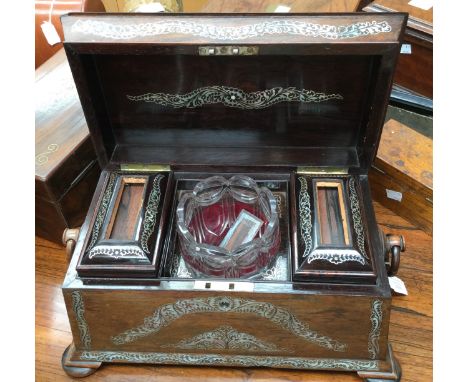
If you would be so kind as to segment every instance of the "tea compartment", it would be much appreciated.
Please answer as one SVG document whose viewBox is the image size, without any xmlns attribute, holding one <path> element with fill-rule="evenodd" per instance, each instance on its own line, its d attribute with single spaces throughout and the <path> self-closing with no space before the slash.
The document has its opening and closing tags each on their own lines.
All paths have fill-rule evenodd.
<svg viewBox="0 0 468 382">
<path fill-rule="evenodd" d="M 176 213 L 178 204 L 184 195 L 191 193 L 196 184 L 205 178 L 207 174 L 195 174 L 175 173 L 175 190 L 172 204 L 171 219 L 165 241 L 164 252 L 162 258 L 160 277 L 165 278 L 189 280 L 194 279 L 237 279 L 261 281 L 291 281 L 291 252 L 289 202 L 289 174 L 274 174 L 270 175 L 260 174 L 248 174 L 248 177 L 254 180 L 258 188 L 267 188 L 275 200 L 278 223 L 278 234 L 271 237 L 278 241 L 270 245 L 272 251 L 271 256 L 267 256 L 265 266 L 260 265 L 258 271 L 250 272 L 247 276 L 242 275 L 242 271 L 237 272 L 238 277 L 231 277 L 223 272 L 217 276 L 215 272 L 204 274 L 193 269 L 186 261 L 187 257 L 182 255 L 181 243 L 177 229 L 177 220 Z M 233 207 L 235 218 L 243 209 L 255 213 L 255 205 L 240 203 Z M 232 179 L 233 174 L 219 174 L 225 179 Z M 216 240 L 218 244 L 222 241 L 223 235 Z M 226 228 L 222 234 L 226 234 Z"/>
<path fill-rule="evenodd" d="M 347 175 L 309 175 L 293 173 L 273 174 L 211 173 L 164 172 L 158 173 L 128 173 L 110 172 L 103 190 L 88 240 L 77 269 L 82 277 L 116 277 L 120 279 L 144 278 L 193 280 L 198 279 L 227 279 L 261 281 L 354 283 L 359 282 L 374 284 L 376 279 L 372 251 L 365 227 L 359 176 Z M 255 238 L 230 252 L 220 246 L 241 212 L 263 219 L 262 228 Z M 189 198 L 204 184 L 205 189 L 198 196 L 204 206 L 195 208 L 191 205 L 184 225 L 185 235 L 180 232 L 181 215 L 180 201 Z M 271 210 L 264 208 L 269 198 L 274 200 L 277 232 L 265 229 L 274 223 L 265 218 L 265 213 Z M 220 195 L 230 181 L 238 197 Z M 263 194 L 264 199 L 259 200 L 261 189 Z M 210 196 L 216 203 L 210 202 Z"/>
<path fill-rule="evenodd" d="M 130 173 L 113 171 L 104 176 L 104 185 L 99 196 L 99 205 L 93 217 L 91 227 L 81 254 L 77 269 L 79 276 L 101 278 L 109 277 L 126 278 L 135 278 L 154 277 L 159 249 L 159 240 L 162 231 L 161 218 L 170 177 L 170 173 Z"/>
<path fill-rule="evenodd" d="M 331 176 L 303 175 L 298 174 L 296 178 L 295 197 L 295 204 L 298 211 L 297 228 L 297 250 L 294 257 L 294 280 L 301 281 L 345 283 L 354 282 L 374 283 L 376 279 L 372 256 L 372 251 L 364 222 L 365 215 L 361 198 L 361 190 L 360 177 L 351 175 L 335 175 Z"/>
</svg>

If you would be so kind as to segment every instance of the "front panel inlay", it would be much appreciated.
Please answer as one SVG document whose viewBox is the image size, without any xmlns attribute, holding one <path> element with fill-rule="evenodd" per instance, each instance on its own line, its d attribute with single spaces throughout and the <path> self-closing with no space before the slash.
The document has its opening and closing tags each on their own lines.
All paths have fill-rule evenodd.
<svg viewBox="0 0 468 382">
<path fill-rule="evenodd" d="M 302 338 L 321 347 L 338 352 L 344 352 L 347 348 L 347 344 L 341 342 L 321 334 L 309 328 L 308 324 L 299 320 L 295 315 L 285 309 L 270 303 L 248 299 L 221 296 L 216 297 L 184 299 L 178 300 L 173 303 L 162 305 L 156 309 L 153 315 L 145 318 L 143 324 L 137 327 L 131 328 L 111 338 L 112 343 L 116 345 L 121 345 L 134 342 L 140 338 L 148 336 L 158 332 L 164 327 L 168 326 L 174 321 L 182 317 L 190 314 L 215 312 L 222 313 L 236 313 L 256 316 L 267 320 L 290 332 L 294 335 Z"/>
</svg>

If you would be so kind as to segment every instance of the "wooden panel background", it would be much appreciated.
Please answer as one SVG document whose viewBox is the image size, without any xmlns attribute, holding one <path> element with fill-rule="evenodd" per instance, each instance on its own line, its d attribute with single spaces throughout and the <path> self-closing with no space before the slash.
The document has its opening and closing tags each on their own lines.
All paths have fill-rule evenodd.
<svg viewBox="0 0 468 382">
<path fill-rule="evenodd" d="M 377 156 L 369 175 L 373 199 L 381 203 L 399 215 L 407 219 L 427 233 L 432 234 L 433 212 L 433 140 L 395 120 L 390 119 L 384 126 Z M 402 200 L 398 201 L 387 198 L 386 189 L 402 192 Z"/>
<path fill-rule="evenodd" d="M 277 346 L 276 353 L 263 350 L 251 355 L 264 355 L 302 357 L 365 359 L 369 357 L 368 346 L 368 334 L 372 328 L 369 318 L 372 302 L 377 298 L 364 296 L 353 296 L 352 306 L 347 297 L 338 296 L 278 294 L 261 293 L 254 296 L 250 293 L 190 291 L 142 291 L 134 292 L 122 291 L 82 290 L 82 294 L 86 318 L 92 341 L 91 350 L 126 351 L 142 351 L 170 353 L 185 351 L 173 347 L 181 341 L 189 340 L 203 333 L 215 331 L 222 326 L 229 326 L 240 332 L 255 336 L 260 340 Z M 115 343 L 111 339 L 116 338 L 125 339 L 124 333 L 143 326 L 147 318 L 154 317 L 156 311 L 179 300 L 222 298 L 227 297 L 231 299 L 252 300 L 260 304 L 266 303 L 287 311 L 294 315 L 300 323 L 307 324 L 310 330 L 329 338 L 334 345 L 346 345 L 346 349 L 339 351 L 329 349 L 314 342 L 306 340 L 277 322 L 252 313 L 224 312 L 200 312 L 183 314 L 153 332 L 122 344 Z M 383 319 L 379 341 L 380 347 L 378 358 L 384 359 L 386 330 L 388 323 L 387 300 L 380 298 L 384 303 L 382 307 Z M 217 349 L 216 354 L 247 354 L 238 349 L 221 350 Z M 204 349 L 186 349 L 188 353 L 207 353 Z M 71 292 L 67 291 L 67 303 L 72 311 Z M 75 318 L 72 319 L 73 331 L 79 333 Z M 76 336 L 75 346 L 80 350 L 79 336 Z M 104 318 L 103 309 L 107 312 Z"/>
<path fill-rule="evenodd" d="M 374 203 L 377 219 L 385 231 L 405 234 L 408 249 L 402 256 L 399 275 L 405 282 L 409 291 L 409 296 L 395 297 L 392 302 L 392 314 L 390 326 L 390 340 L 403 368 L 402 382 L 432 381 L 432 238 L 379 204 Z M 61 291 L 61 286 L 67 267 L 65 252 L 62 247 L 37 237 L 36 242 L 36 381 L 72 381 L 62 370 L 60 362 L 63 350 L 68 346 L 72 339 L 67 315 Z M 354 373 L 335 373 L 251 368 L 245 369 L 194 367 L 111 365 L 105 365 L 85 381 L 188 381 L 274 381 L 343 382 L 362 381 Z"/>
<path fill-rule="evenodd" d="M 351 12 L 356 11 L 359 4 L 359 0 L 280 0 L 238 0 L 234 1 L 230 0 L 183 0 L 183 8 L 184 12 L 205 12 L 209 13 L 224 12 L 232 12 L 236 13 L 251 12 L 273 12 L 279 5 L 291 7 L 289 13 L 312 12 Z"/>
</svg>

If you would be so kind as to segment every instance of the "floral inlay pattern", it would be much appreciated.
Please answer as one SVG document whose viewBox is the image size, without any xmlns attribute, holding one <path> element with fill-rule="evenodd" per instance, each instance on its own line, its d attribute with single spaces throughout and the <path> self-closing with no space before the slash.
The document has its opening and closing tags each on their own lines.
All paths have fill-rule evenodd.
<svg viewBox="0 0 468 382">
<path fill-rule="evenodd" d="M 256 280 L 279 281 L 283 281 L 288 280 L 288 261 L 285 255 L 278 255 L 276 261 L 268 268 L 263 271 L 259 274 L 252 278 Z M 173 262 L 171 265 L 171 269 L 170 273 L 172 277 L 183 278 L 187 278 L 191 279 L 195 278 L 193 274 L 188 270 L 184 260 L 181 256 L 174 256 Z"/>
<path fill-rule="evenodd" d="M 119 24 L 96 20 L 77 20 L 72 26 L 72 32 L 102 37 L 117 40 L 124 40 L 142 37 L 147 37 L 174 34 L 197 36 L 219 41 L 226 40 L 232 41 L 249 39 L 255 37 L 273 35 L 294 35 L 333 40 L 351 39 L 359 37 L 391 32 L 392 28 L 387 21 L 368 21 L 342 25 L 331 25 L 305 22 L 296 20 L 274 20 L 242 25 L 229 26 L 225 25 L 186 20 L 168 20 L 131 24 Z"/>
<path fill-rule="evenodd" d="M 91 249 L 88 255 L 89 259 L 93 259 L 95 257 L 104 257 L 116 259 L 121 259 L 125 258 L 127 259 L 131 258 L 148 259 L 142 249 L 135 245 L 116 246 L 106 245 L 98 245 Z"/>
<path fill-rule="evenodd" d="M 222 326 L 214 330 L 202 333 L 191 338 L 182 340 L 175 344 L 164 345 L 163 347 L 170 347 L 187 350 L 197 349 L 210 350 L 238 350 L 252 352 L 272 352 L 285 351 L 284 349 L 280 349 L 274 344 L 263 341 L 250 334 L 238 331 L 230 326 Z"/>
<path fill-rule="evenodd" d="M 382 309 L 383 302 L 380 300 L 375 300 L 372 302 L 371 317 L 370 315 L 371 326 L 371 330 L 369 334 L 368 349 L 371 358 L 376 359 L 379 353 L 379 342 L 381 326 L 383 316 Z"/>
<path fill-rule="evenodd" d="M 292 87 L 285 88 L 279 87 L 260 91 L 246 92 L 237 88 L 225 86 L 208 86 L 193 90 L 185 94 L 153 93 L 148 93 L 140 95 L 126 95 L 130 101 L 151 103 L 178 108 L 197 108 L 206 105 L 217 104 L 221 104 L 228 107 L 250 110 L 251 109 L 263 109 L 281 102 L 301 102 L 308 103 L 313 102 L 317 103 L 335 99 L 341 100 L 344 98 L 339 94 L 330 94 Z"/>
<path fill-rule="evenodd" d="M 85 310 L 81 292 L 76 290 L 71 293 L 72 299 L 72 308 L 74 312 L 77 321 L 78 327 L 80 333 L 80 337 L 81 343 L 84 349 L 89 349 L 91 345 L 91 338 L 88 325 L 85 319 L 84 314 Z"/>
<path fill-rule="evenodd" d="M 140 338 L 156 333 L 176 320 L 183 316 L 195 313 L 224 312 L 246 314 L 252 315 L 266 319 L 282 328 L 307 341 L 328 349 L 341 352 L 346 350 L 347 345 L 311 330 L 307 324 L 301 321 L 294 315 L 285 309 L 270 303 L 247 299 L 224 296 L 219 297 L 197 298 L 177 300 L 173 303 L 162 305 L 155 311 L 153 315 L 145 318 L 143 324 L 135 328 L 132 328 L 118 335 L 110 338 L 114 344 L 119 345 L 133 342 Z"/>
<path fill-rule="evenodd" d="M 141 245 L 143 250 L 147 253 L 151 252 L 148 247 L 148 241 L 154 230 L 156 223 L 157 214 L 161 196 L 160 184 L 165 175 L 158 174 L 153 181 L 152 189 L 150 193 L 143 221 L 143 229 L 141 237 Z"/>
<path fill-rule="evenodd" d="M 331 263 L 336 265 L 347 262 L 357 262 L 365 266 L 365 260 L 363 256 L 355 250 L 351 249 L 315 249 L 307 258 L 307 262 L 310 263 L 317 260 L 324 260 Z"/>
<path fill-rule="evenodd" d="M 305 248 L 302 257 L 308 257 L 311 253 L 313 249 L 312 230 L 313 227 L 312 224 L 310 197 L 308 192 L 308 188 L 307 181 L 304 177 L 299 177 L 300 186 L 299 203 L 299 214 L 301 233 Z"/>
<path fill-rule="evenodd" d="M 203 365 L 233 366 L 248 367 L 268 367 L 302 369 L 328 369 L 350 371 L 378 370 L 379 365 L 377 360 L 361 360 L 339 359 L 286 357 L 282 356 L 229 355 L 209 354 L 155 353 L 101 351 L 83 351 L 80 356 L 80 360 L 103 362 L 128 362 L 158 364 Z"/>
<path fill-rule="evenodd" d="M 365 246 L 364 229 L 362 224 L 362 220 L 361 216 L 359 199 L 356 190 L 356 186 L 354 177 L 351 177 L 349 184 L 349 196 L 351 207 L 353 222 L 354 229 L 357 239 L 357 243 L 361 254 L 367 259 L 369 259 L 366 253 Z"/>
</svg>

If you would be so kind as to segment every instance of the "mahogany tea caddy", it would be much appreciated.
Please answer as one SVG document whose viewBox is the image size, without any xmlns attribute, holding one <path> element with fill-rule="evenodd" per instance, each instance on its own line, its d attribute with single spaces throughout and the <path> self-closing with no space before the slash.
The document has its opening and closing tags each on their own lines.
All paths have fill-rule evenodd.
<svg viewBox="0 0 468 382">
<path fill-rule="evenodd" d="M 399 380 L 402 372 L 387 340 L 392 296 L 388 276 L 397 272 L 404 239 L 379 232 L 371 202 L 368 174 L 378 146 L 407 14 L 368 14 L 71 14 L 63 17 L 64 45 L 102 172 L 84 224 L 79 231 L 65 232 L 64 240 L 73 253 L 62 289 L 74 339 L 62 358 L 63 369 L 71 376 L 87 376 L 106 362 L 247 367 L 267 367 L 356 372 L 367 381 Z M 177 239 L 175 213 L 179 198 L 201 180 L 217 174 L 226 178 L 237 174 L 252 177 L 258 185 L 270 189 L 277 201 L 281 236 L 278 255 L 266 270 L 252 278 L 226 279 L 194 276 L 184 265 Z"/>
</svg>

